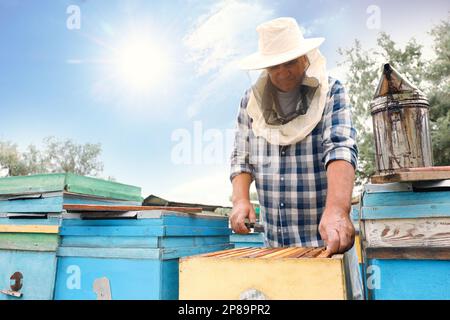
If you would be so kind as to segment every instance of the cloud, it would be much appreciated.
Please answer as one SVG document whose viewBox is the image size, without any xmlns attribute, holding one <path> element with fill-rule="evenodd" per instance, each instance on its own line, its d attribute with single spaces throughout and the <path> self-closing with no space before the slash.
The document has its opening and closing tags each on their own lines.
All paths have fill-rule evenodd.
<svg viewBox="0 0 450 320">
<path fill-rule="evenodd" d="M 179 185 L 172 190 L 167 196 L 168 199 L 176 199 L 176 201 L 217 205 L 230 206 L 229 198 L 232 192 L 232 186 L 229 177 L 229 170 L 226 167 L 218 172 L 194 179 L 188 182 Z"/>
<path fill-rule="evenodd" d="M 230 197 L 232 193 L 232 185 L 229 179 L 229 167 L 225 167 L 221 169 L 204 176 L 200 177 L 179 185 L 163 196 L 163 198 L 170 200 L 182 202 L 197 203 L 214 205 L 231 206 Z M 254 184 L 252 184 L 250 192 L 255 192 L 256 190 Z"/>
<path fill-rule="evenodd" d="M 187 59 L 197 64 L 197 74 L 202 75 L 219 69 L 238 56 L 249 53 L 255 48 L 254 44 L 257 43 L 256 32 L 256 26 L 269 19 L 273 15 L 273 11 L 264 7 L 257 1 L 248 1 L 224 0 L 212 7 L 209 13 L 199 17 L 183 40 L 184 44 L 188 49 Z"/>
<path fill-rule="evenodd" d="M 339 9 L 335 14 L 327 16 L 314 19 L 312 22 L 306 24 L 301 26 L 301 29 L 305 36 L 310 36 L 317 32 L 320 29 L 325 25 L 331 25 L 337 21 L 335 20 L 337 20 L 343 17 L 347 10 L 347 6 L 344 6 L 339 8 Z"/>
<path fill-rule="evenodd" d="M 206 77 L 205 85 L 198 90 L 187 110 L 188 117 L 192 118 L 199 113 L 213 95 L 216 103 L 227 96 L 223 89 L 233 82 L 240 72 L 237 67 L 236 62 L 245 55 L 253 53 L 257 46 L 257 38 L 256 27 L 261 23 L 270 19 L 274 14 L 272 10 L 265 7 L 258 1 L 224 0 L 214 5 L 207 14 L 200 16 L 193 24 L 192 28 L 184 37 L 183 42 L 187 50 L 187 60 L 194 63 L 196 75 Z"/>
</svg>

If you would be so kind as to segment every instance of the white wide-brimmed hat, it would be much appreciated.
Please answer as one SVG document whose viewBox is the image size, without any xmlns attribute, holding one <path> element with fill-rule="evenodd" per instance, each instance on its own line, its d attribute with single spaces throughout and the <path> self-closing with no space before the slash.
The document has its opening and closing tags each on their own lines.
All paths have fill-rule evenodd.
<svg viewBox="0 0 450 320">
<path fill-rule="evenodd" d="M 306 54 L 310 51 L 319 47 L 325 39 L 323 38 L 304 38 L 299 26 L 294 18 L 283 17 L 272 20 L 259 25 L 256 29 L 259 35 L 259 51 L 241 60 L 239 65 L 241 69 L 250 70 L 256 70 L 266 68 L 287 62 Z"/>
</svg>

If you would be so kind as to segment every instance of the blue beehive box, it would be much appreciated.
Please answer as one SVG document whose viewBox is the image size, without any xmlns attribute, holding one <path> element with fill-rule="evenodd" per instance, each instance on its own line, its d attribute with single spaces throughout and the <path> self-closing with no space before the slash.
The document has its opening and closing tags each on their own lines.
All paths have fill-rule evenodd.
<svg viewBox="0 0 450 320">
<path fill-rule="evenodd" d="M 53 298 L 57 262 L 56 253 L 59 240 L 58 231 L 61 220 L 61 216 L 35 215 L 23 215 L 0 213 L 0 300 L 49 300 Z"/>
<path fill-rule="evenodd" d="M 378 300 L 393 299 L 450 299 L 450 192 L 448 188 L 450 180 L 436 182 L 403 182 L 389 183 L 377 185 L 371 184 L 366 185 L 362 199 L 360 216 L 365 270 L 365 288 L 368 299 Z"/>
<path fill-rule="evenodd" d="M 263 233 L 258 232 L 254 232 L 254 233 L 243 234 L 239 234 L 233 233 L 230 237 L 230 241 L 233 245 L 234 243 L 235 248 L 250 247 L 264 247 L 264 237 Z"/>
<path fill-rule="evenodd" d="M 113 206 L 120 205 L 139 205 L 142 199 L 140 195 L 141 189 L 137 187 L 99 179 L 74 175 L 69 173 L 0 178 L 0 299 L 52 299 L 54 295 L 54 287 L 56 275 L 57 258 L 56 254 L 59 243 L 59 229 L 65 204 L 97 204 Z"/>
<path fill-rule="evenodd" d="M 128 212 L 120 215 L 103 213 L 96 216 L 88 214 L 89 220 L 82 219 L 82 215 L 74 214 L 64 215 L 61 231 L 61 245 L 58 251 L 58 262 L 55 292 L 55 300 L 76 299 L 136 299 L 155 300 L 178 299 L 178 258 L 187 256 L 231 248 L 229 237 L 231 231 L 228 227 L 227 217 L 200 215 L 156 210 L 152 211 Z"/>
</svg>

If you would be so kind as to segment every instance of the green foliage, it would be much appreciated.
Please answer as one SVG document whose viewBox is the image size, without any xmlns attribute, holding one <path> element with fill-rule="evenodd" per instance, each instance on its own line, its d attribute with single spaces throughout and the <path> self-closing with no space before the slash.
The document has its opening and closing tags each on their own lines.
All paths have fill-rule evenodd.
<svg viewBox="0 0 450 320">
<path fill-rule="evenodd" d="M 431 131 L 431 135 L 433 143 L 433 159 L 435 165 L 450 165 L 450 19 L 442 22 L 431 30 L 430 34 L 434 39 L 434 50 L 436 57 L 430 64 L 426 77 L 431 84 L 428 94 L 431 107 L 430 111 Z"/>
<path fill-rule="evenodd" d="M 450 160 L 450 137 L 449 133 L 450 115 L 450 83 L 449 79 L 450 69 L 450 21 L 443 21 L 430 32 L 434 38 L 436 58 L 428 61 L 422 56 L 422 47 L 413 37 L 403 48 L 399 48 L 387 33 L 380 33 L 377 40 L 377 47 L 369 50 L 362 48 L 361 44 L 357 39 L 351 48 L 338 50 L 345 60 L 339 65 L 347 68 L 346 88 L 348 89 L 352 108 L 354 125 L 358 133 L 359 163 L 356 178 L 358 185 L 366 183 L 369 177 L 375 174 L 375 150 L 372 121 L 370 113 L 370 105 L 381 75 L 381 68 L 384 63 L 390 63 L 402 74 L 406 76 L 412 83 L 422 89 L 430 100 L 430 124 L 433 147 L 434 165 L 448 165 Z"/>
<path fill-rule="evenodd" d="M 69 172 L 81 175 L 96 176 L 103 171 L 103 163 L 98 159 L 101 153 L 101 145 L 87 143 L 83 145 L 76 143 L 69 139 L 64 141 L 56 139 L 55 137 L 49 137 L 44 139 L 43 143 L 44 147 L 41 151 L 34 145 L 29 145 L 25 152 L 20 152 L 16 144 L 0 141 L 0 168 L 4 168 L 9 169 L 9 175 L 12 176 L 45 173 L 60 173 Z"/>
</svg>

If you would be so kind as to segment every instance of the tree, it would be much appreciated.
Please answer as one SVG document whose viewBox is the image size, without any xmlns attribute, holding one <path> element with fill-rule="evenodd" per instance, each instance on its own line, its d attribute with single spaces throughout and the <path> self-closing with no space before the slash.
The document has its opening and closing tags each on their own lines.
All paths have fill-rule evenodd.
<svg viewBox="0 0 450 320">
<path fill-rule="evenodd" d="M 0 141 L 0 168 L 8 168 L 10 176 L 24 175 L 44 173 L 58 173 L 69 172 L 81 175 L 98 176 L 103 170 L 103 165 L 99 158 L 101 151 L 101 145 L 88 143 L 81 145 L 69 139 L 65 140 L 59 140 L 54 137 L 46 137 L 43 142 L 44 147 L 41 151 L 33 144 L 29 145 L 25 152 L 21 153 L 18 149 L 17 145 L 10 142 L 4 142 Z"/>
<path fill-rule="evenodd" d="M 431 133 L 433 144 L 433 159 L 435 165 L 448 165 L 450 162 L 450 19 L 447 21 L 443 21 L 438 25 L 432 29 L 430 33 L 434 39 L 434 50 L 436 57 L 429 66 L 426 76 L 431 84 L 428 95 L 432 107 L 430 110 Z"/>
<path fill-rule="evenodd" d="M 2 172 L 6 172 L 10 175 L 24 175 L 28 173 L 28 168 L 23 160 L 16 144 L 14 144 L 8 141 L 6 142 L 0 141 L 0 167 L 2 170 Z"/>
<path fill-rule="evenodd" d="M 381 66 L 386 62 L 390 63 L 413 83 L 423 90 L 430 100 L 430 122 L 435 165 L 444 165 L 449 163 L 450 144 L 449 129 L 450 118 L 449 75 L 450 66 L 448 52 L 450 52 L 450 29 L 449 21 L 444 21 L 431 31 L 435 41 L 435 50 L 437 57 L 430 61 L 424 59 L 422 53 L 422 46 L 413 38 L 407 43 L 403 49 L 398 47 L 388 34 L 380 33 L 377 40 L 377 48 L 370 50 L 363 49 L 358 39 L 351 48 L 337 50 L 345 60 L 339 64 L 347 68 L 347 77 L 346 86 L 348 90 L 352 107 L 354 125 L 358 133 L 359 161 L 357 172 L 357 184 L 361 185 L 367 183 L 369 177 L 375 174 L 375 148 L 370 110 L 370 105 L 381 75 Z"/>
<path fill-rule="evenodd" d="M 95 176 L 103 171 L 103 164 L 98 159 L 101 152 L 101 145 L 88 143 L 81 145 L 75 143 L 70 139 L 63 141 L 59 140 L 54 137 L 49 137 L 44 139 L 45 146 L 43 162 L 47 165 L 48 171 L 53 172 L 69 172 L 81 175 L 90 175 Z"/>
</svg>

